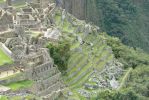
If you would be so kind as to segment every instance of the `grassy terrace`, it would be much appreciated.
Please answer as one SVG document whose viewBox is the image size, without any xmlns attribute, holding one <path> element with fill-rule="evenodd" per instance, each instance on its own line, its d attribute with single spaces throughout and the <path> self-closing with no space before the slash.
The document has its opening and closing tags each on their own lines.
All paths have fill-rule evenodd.
<svg viewBox="0 0 149 100">
<path fill-rule="evenodd" d="M 18 100 L 23 100 L 23 97 L 19 96 L 12 96 L 11 99 L 10 98 L 10 96 L 8 99 L 8 97 L 4 95 L 0 95 L 0 100 Z M 25 98 L 25 100 L 33 100 L 35 96 L 33 95 L 26 95 Z"/>
<path fill-rule="evenodd" d="M 26 6 L 25 0 L 16 0 L 12 2 L 12 4 L 18 11 L 21 7 L 22 8 Z"/>
<path fill-rule="evenodd" d="M 95 68 L 102 71 L 106 63 L 112 60 L 113 60 L 113 56 L 108 49 L 107 51 L 106 48 L 108 48 L 107 44 L 106 44 L 101 36 L 97 36 L 93 33 L 94 34 L 89 34 L 88 36 L 84 37 L 84 33 L 73 33 L 73 35 L 72 36 L 72 32 L 75 32 L 76 28 L 77 27 L 72 27 L 69 22 L 65 19 L 63 26 L 58 23 L 61 23 L 61 19 L 60 12 L 58 12 L 55 17 L 56 23 L 62 30 L 64 37 L 65 35 L 64 39 L 66 39 L 70 41 L 72 40 L 72 43 L 70 48 L 71 54 L 70 58 L 68 62 L 68 67 L 66 76 L 63 76 L 64 79 L 66 84 L 67 84 L 73 93 L 72 98 L 76 99 L 74 100 L 79 100 L 78 97 L 81 100 L 87 100 L 81 96 L 78 92 L 79 89 L 84 89 L 83 84 L 87 82 L 90 76 L 93 72 L 93 68 Z M 81 45 L 77 39 L 76 39 L 77 37 L 75 35 L 82 37 L 82 39 L 87 43 L 85 43 Z M 74 49 L 78 49 L 78 48 L 82 49 L 82 51 L 78 51 Z M 91 42 L 93 45 L 92 47 L 90 44 Z M 96 90 L 95 92 L 97 92 Z"/>
<path fill-rule="evenodd" d="M 7 0 L 0 0 L 0 3 L 3 3 Z"/>
<path fill-rule="evenodd" d="M 18 9 L 19 9 L 26 6 L 25 4 L 26 0 L 12 0 L 12 5 Z M 6 0 L 0 0 L 0 4 L 5 4 Z"/>
<path fill-rule="evenodd" d="M 13 63 L 12 59 L 4 53 L 2 49 L 0 49 L 0 65 L 9 64 Z"/>
<path fill-rule="evenodd" d="M 6 86 L 10 88 L 14 91 L 25 88 L 28 88 L 32 86 L 33 82 L 28 80 L 23 80 L 25 81 L 21 81 L 13 83 L 7 84 Z"/>
<path fill-rule="evenodd" d="M 42 34 L 42 32 L 38 31 L 25 31 L 31 33 L 30 35 L 33 37 L 35 37 L 35 38 Z"/>
</svg>

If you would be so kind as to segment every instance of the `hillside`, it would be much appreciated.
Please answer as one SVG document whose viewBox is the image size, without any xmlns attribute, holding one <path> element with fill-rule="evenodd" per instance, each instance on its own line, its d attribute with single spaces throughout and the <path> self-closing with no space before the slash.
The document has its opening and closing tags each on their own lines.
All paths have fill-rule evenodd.
<svg viewBox="0 0 149 100">
<path fill-rule="evenodd" d="M 55 62 L 59 67 L 59 68 L 63 73 L 63 79 L 65 84 L 69 87 L 63 90 L 64 96 L 68 99 L 81 100 L 85 100 L 89 98 L 93 100 L 99 99 L 100 100 L 110 97 L 114 100 L 120 100 L 118 94 L 119 92 L 123 98 L 128 98 L 128 100 L 132 100 L 131 97 L 125 96 L 125 94 L 132 93 L 132 98 L 138 98 L 136 100 L 142 98 L 146 98 L 149 96 L 143 94 L 142 88 L 146 88 L 145 92 L 147 92 L 147 85 L 144 87 L 140 87 L 140 92 L 138 93 L 133 86 L 134 86 L 132 80 L 138 81 L 134 76 L 135 72 L 139 70 L 142 67 L 148 70 L 149 63 L 148 58 L 149 60 L 149 55 L 140 50 L 139 49 L 135 50 L 124 45 L 123 45 L 119 39 L 110 37 L 104 33 L 100 33 L 96 31 L 91 31 L 87 36 L 84 32 L 85 26 L 86 24 L 82 21 L 79 20 L 68 14 L 67 13 L 64 22 L 61 19 L 61 13 L 57 11 L 55 18 L 57 27 L 62 31 L 62 36 L 60 42 L 55 44 L 49 44 L 48 47 L 50 51 L 51 56 L 54 58 Z M 147 83 L 148 78 L 146 76 L 144 84 Z M 143 76 L 139 76 L 138 79 L 142 80 L 141 77 Z M 143 73 L 143 70 L 138 73 L 139 74 Z M 108 93 L 105 97 L 104 92 Z M 114 86 L 110 83 L 114 82 Z M 127 82 L 131 82 L 128 86 Z M 131 92 L 129 88 L 133 88 Z M 132 76 L 132 79 L 128 78 Z M 127 87 L 129 89 L 124 89 Z M 96 26 L 91 26 L 94 27 Z M 105 99 L 108 100 L 110 99 Z"/>
<path fill-rule="evenodd" d="M 79 1 L 82 5 L 76 5 L 76 8 L 73 4 L 74 9 L 79 11 L 73 11 L 76 15 L 81 14 L 79 16 L 81 19 L 87 15 L 87 21 L 80 20 L 75 17 L 63 9 L 56 7 L 52 5 L 52 11 L 50 7 L 48 7 L 45 9 L 36 9 L 32 8 L 32 5 L 24 5 L 24 3 L 15 1 L 15 7 L 20 14 L 22 12 L 18 8 L 30 8 L 34 11 L 30 14 L 35 22 L 39 20 L 40 26 L 32 25 L 37 27 L 37 29 L 25 26 L 18 31 L 17 28 L 14 29 L 16 33 L 12 39 L 16 40 L 12 45 L 10 40 L 8 47 L 9 46 L 13 52 L 12 48 L 16 48 L 13 57 L 19 57 L 16 64 L 12 65 L 18 73 L 17 72 L 10 76 L 0 78 L 0 87 L 5 86 L 11 90 L 0 94 L 0 100 L 69 100 L 149 100 L 149 55 L 141 49 L 127 46 L 122 43 L 125 35 L 117 34 L 117 31 L 121 30 L 123 32 L 122 28 L 126 29 L 132 27 L 127 27 L 125 20 L 129 19 L 133 21 L 133 16 L 125 16 L 126 13 L 123 13 L 124 8 L 117 11 L 117 4 L 118 0 L 99 0 L 83 2 L 83 0 L 72 1 L 71 3 L 75 4 Z M 126 5 L 124 3 L 131 4 L 129 0 L 123 1 L 124 5 L 119 5 L 123 7 L 129 6 L 130 8 L 125 11 L 129 14 L 133 12 L 136 13 L 132 7 L 132 5 Z M 82 8 L 83 3 L 87 4 L 90 6 L 88 11 L 78 10 Z M 100 27 L 100 28 L 95 25 L 91 23 L 86 22 L 90 20 L 95 21 Z M 6 55 L 3 57 L 3 52 L 0 51 L 0 62 Z M 124 16 L 124 19 L 117 20 L 116 18 L 119 18 L 119 15 Z M 120 37 L 120 39 L 110 36 L 111 34 Z M 50 12 L 44 12 L 49 8 L 50 8 Z M 22 16 L 27 14 L 26 13 L 22 13 Z M 120 20 L 123 23 L 118 24 Z M 128 37 L 132 39 L 129 33 Z M 9 71 L 10 66 L 5 65 L 7 66 Z M 100 10 L 95 9 L 97 6 Z M 70 0 L 66 0 L 68 4 Z M 93 7 L 93 11 L 89 9 Z M 111 15 L 114 17 L 111 20 Z M 95 16 L 97 12 L 99 15 Z M 116 12 L 118 15 L 114 16 Z M 107 6 L 103 6 L 104 3 Z M 112 7 L 108 5 L 113 5 Z M 135 25 L 130 25 L 133 27 Z M 0 70 L 4 71 L 3 69 Z"/>
<path fill-rule="evenodd" d="M 87 20 L 88 22 L 92 22 L 97 25 L 101 27 L 102 30 L 106 32 L 110 35 L 119 37 L 122 41 L 124 43 L 128 45 L 137 48 L 135 47 L 141 48 L 148 52 L 149 52 L 149 38 L 148 36 L 149 32 L 148 27 L 149 29 L 149 21 L 148 19 L 149 15 L 148 11 L 149 7 L 149 1 L 147 0 L 123 0 L 83 0 L 84 4 L 81 5 L 84 7 L 80 7 L 80 5 L 75 6 L 70 3 L 75 2 L 79 4 L 80 4 L 77 0 L 67 1 L 64 0 L 65 3 L 66 1 L 65 8 L 68 9 L 72 9 L 68 11 L 73 14 L 78 18 Z M 81 13 L 81 16 L 79 15 L 74 14 L 73 12 L 77 12 Z M 82 11 L 84 10 L 76 10 L 78 9 L 85 9 L 85 12 Z M 68 6 L 70 4 L 74 7 Z M 80 17 L 82 16 L 84 16 L 84 17 Z"/>
</svg>

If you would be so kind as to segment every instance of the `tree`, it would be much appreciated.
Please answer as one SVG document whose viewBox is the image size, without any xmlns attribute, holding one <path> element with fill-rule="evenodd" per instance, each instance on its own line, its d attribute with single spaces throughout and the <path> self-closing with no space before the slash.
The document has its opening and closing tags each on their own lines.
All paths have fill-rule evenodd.
<svg viewBox="0 0 149 100">
<path fill-rule="evenodd" d="M 49 51 L 51 56 L 54 60 L 54 62 L 58 67 L 61 72 L 64 73 L 67 69 L 68 60 L 70 56 L 70 43 L 67 41 L 61 41 L 57 44 L 50 44 L 52 43 L 48 44 L 47 48 L 49 48 Z"/>
</svg>

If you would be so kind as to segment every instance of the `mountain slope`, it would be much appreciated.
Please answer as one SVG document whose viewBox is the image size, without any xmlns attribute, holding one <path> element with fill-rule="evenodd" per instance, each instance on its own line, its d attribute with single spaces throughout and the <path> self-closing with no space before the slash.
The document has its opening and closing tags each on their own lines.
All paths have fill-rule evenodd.
<svg viewBox="0 0 149 100">
<path fill-rule="evenodd" d="M 130 82 L 129 78 L 132 72 L 133 73 L 137 70 L 142 67 L 140 66 L 146 66 L 147 69 L 149 64 L 148 58 L 149 60 L 149 55 L 140 50 L 135 50 L 124 45 L 123 45 L 119 39 L 110 37 L 104 33 L 100 33 L 100 35 L 98 32 L 94 31 L 89 32 L 89 34 L 85 34 L 85 30 L 86 23 L 75 18 L 71 15 L 67 13 L 66 12 L 66 16 L 64 20 L 60 19 L 62 18 L 62 12 L 57 10 L 55 18 L 56 27 L 62 32 L 62 36 L 59 43 L 57 44 L 52 44 L 48 47 L 51 52 L 51 56 L 55 58 L 56 64 L 59 65 L 65 69 L 66 70 L 62 70 L 63 74 L 64 72 L 63 79 L 68 87 L 63 91 L 63 93 L 68 100 L 70 99 L 79 100 L 87 100 L 85 99 L 89 98 L 92 100 L 101 98 L 101 100 L 107 98 L 107 97 L 102 94 L 105 91 L 109 91 L 108 95 L 110 96 L 114 93 L 115 97 L 118 93 L 116 92 L 124 93 L 128 94 L 129 92 L 131 93 L 132 92 L 128 90 L 124 90 L 125 87 L 133 87 L 133 85 L 127 85 L 127 82 Z M 64 46 L 64 48 L 61 47 L 63 44 L 68 44 L 64 42 L 68 42 L 70 47 L 69 49 Z M 116 100 L 120 100 L 118 96 L 111 99 Z M 61 62 L 65 62 L 65 67 L 61 66 Z M 60 57 L 55 57 L 55 54 L 59 56 L 58 52 L 60 53 Z M 137 93 L 132 94 L 138 98 L 141 98 L 135 95 L 137 94 Z M 56 49 L 60 46 L 60 51 Z M 54 48 L 56 53 L 53 53 Z M 125 97 L 127 98 L 132 99 L 127 96 Z M 137 92 L 134 89 L 133 92 Z M 148 98 L 145 95 L 144 98 Z M 124 66 L 121 65 L 122 62 Z M 115 85 L 112 84 L 113 81 Z M 136 78 L 132 78 L 132 80 L 134 79 Z M 114 89 L 114 87 L 116 88 L 118 89 Z M 117 62 L 120 61 L 121 63 Z"/>
<path fill-rule="evenodd" d="M 101 27 L 102 30 L 106 32 L 110 35 L 119 37 L 122 41 L 124 43 L 130 46 L 134 47 L 138 47 L 143 49 L 148 52 L 149 52 L 149 38 L 148 36 L 149 32 L 148 27 L 149 29 L 149 21 L 148 19 L 149 15 L 148 11 L 149 7 L 149 1 L 147 0 L 104 0 L 83 0 L 85 3 L 81 9 L 85 9 L 85 12 L 82 11 L 84 10 L 79 10 L 81 14 L 85 16 L 84 19 L 89 22 L 92 22 L 97 25 Z M 75 11 L 75 9 L 67 7 L 66 9 L 71 9 L 70 11 L 70 13 L 74 14 L 71 11 Z M 78 18 L 80 18 L 80 16 L 78 15 L 74 15 Z M 69 1 L 68 0 L 67 5 L 71 2 Z M 76 1 L 76 2 L 78 1 L 74 0 L 72 1 Z"/>
</svg>

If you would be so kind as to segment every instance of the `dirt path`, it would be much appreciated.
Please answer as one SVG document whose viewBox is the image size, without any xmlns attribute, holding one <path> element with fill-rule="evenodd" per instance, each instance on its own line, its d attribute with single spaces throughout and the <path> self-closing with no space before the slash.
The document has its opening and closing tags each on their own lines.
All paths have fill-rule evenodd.
<svg viewBox="0 0 149 100">
<path fill-rule="evenodd" d="M 15 72 L 15 73 L 11 70 L 9 71 L 1 72 L 0 77 L 0 79 L 8 77 L 12 75 L 14 75 L 18 73 L 20 73 L 20 71 Z"/>
<path fill-rule="evenodd" d="M 127 79 L 132 71 L 134 69 L 131 68 L 130 67 L 124 76 L 118 89 L 119 90 L 124 86 L 126 81 L 127 81 Z"/>
</svg>

